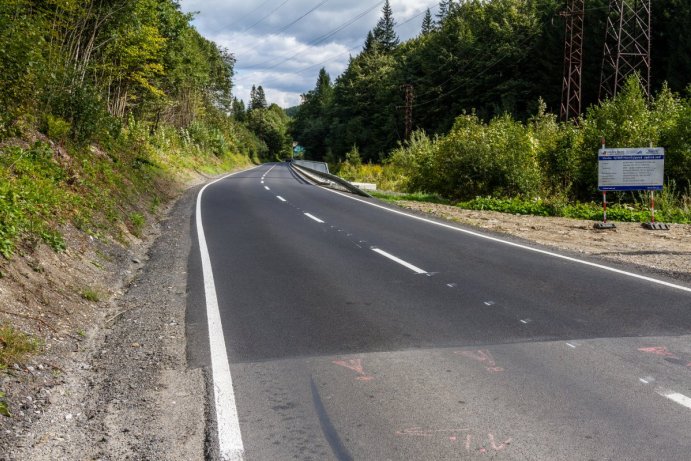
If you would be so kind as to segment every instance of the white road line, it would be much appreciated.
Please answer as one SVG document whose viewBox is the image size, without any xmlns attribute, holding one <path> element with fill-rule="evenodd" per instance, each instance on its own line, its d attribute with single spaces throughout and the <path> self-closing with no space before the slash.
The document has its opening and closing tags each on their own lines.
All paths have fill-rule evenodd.
<svg viewBox="0 0 691 461">
<path fill-rule="evenodd" d="M 201 258 L 206 304 L 213 386 L 214 399 L 216 415 L 220 459 L 227 461 L 242 461 L 244 454 L 244 450 L 228 358 L 226 348 L 214 279 L 207 245 L 203 228 L 202 209 L 202 195 L 209 186 L 238 173 L 234 173 L 223 177 L 204 186 L 198 194 L 196 206 L 196 220 L 197 234 Z"/>
<path fill-rule="evenodd" d="M 570 347 L 571 348 L 575 349 L 577 346 L 573 344 L 567 342 L 566 345 Z"/>
<path fill-rule="evenodd" d="M 680 393 L 664 389 L 656 389 L 656 393 L 673 401 L 691 410 L 691 398 L 688 397 Z"/>
<path fill-rule="evenodd" d="M 377 248 L 370 248 L 375 252 L 403 266 L 409 269 L 418 274 L 427 274 L 428 272 L 413 265 L 405 261 L 382 250 Z"/>
<path fill-rule="evenodd" d="M 324 223 L 324 221 L 314 216 L 309 213 L 304 213 L 304 215 L 313 220 L 319 223 Z"/>
<path fill-rule="evenodd" d="M 268 191 L 271 189 L 267 186 L 264 186 L 264 188 Z"/>
<path fill-rule="evenodd" d="M 402 211 L 393 209 L 374 203 L 369 202 L 358 198 L 349 196 L 343 193 L 326 188 L 321 189 L 361 203 L 413 219 L 449 229 L 469 235 L 526 250 L 542 254 L 556 258 L 596 268 L 661 285 L 671 288 L 691 293 L 691 288 L 657 279 L 625 271 L 611 267 L 587 261 L 524 245 L 468 230 L 407 213 Z"/>
<path fill-rule="evenodd" d="M 279 200 L 283 202 L 287 202 L 287 200 L 280 196 L 276 196 Z"/>
</svg>

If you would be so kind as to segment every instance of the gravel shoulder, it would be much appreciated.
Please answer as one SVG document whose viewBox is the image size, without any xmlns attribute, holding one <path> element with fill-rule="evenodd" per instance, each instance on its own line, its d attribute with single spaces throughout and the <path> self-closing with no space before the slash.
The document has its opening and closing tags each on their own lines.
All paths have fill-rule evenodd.
<svg viewBox="0 0 691 461">
<path fill-rule="evenodd" d="M 14 418 L 1 418 L 0 460 L 92 460 L 153 459 L 180 460 L 204 459 L 207 448 L 207 387 L 204 369 L 187 367 L 185 325 L 188 256 L 191 248 L 190 221 L 199 187 L 188 190 L 166 213 L 163 221 L 150 227 L 141 241 L 135 242 L 127 248 L 86 241 L 85 247 L 62 260 L 66 283 L 99 284 L 101 292 L 110 295 L 112 300 L 89 304 L 76 298 L 62 301 L 68 312 L 61 317 L 47 317 L 55 330 L 46 336 L 46 353 L 36 356 L 27 364 L 0 378 L 2 388 L 7 390 Z M 54 285 L 53 265 L 60 267 L 61 256 L 39 251 L 35 258 L 41 258 L 47 269 L 43 284 Z M 56 290 L 44 286 L 43 292 L 49 305 L 58 300 Z M 95 259 L 101 262 L 93 273 L 85 272 Z M 16 291 L 16 284 L 8 283 L 6 292 Z M 14 265 L 25 264 L 19 259 Z M 77 327 L 82 334 L 73 333 Z"/>
</svg>

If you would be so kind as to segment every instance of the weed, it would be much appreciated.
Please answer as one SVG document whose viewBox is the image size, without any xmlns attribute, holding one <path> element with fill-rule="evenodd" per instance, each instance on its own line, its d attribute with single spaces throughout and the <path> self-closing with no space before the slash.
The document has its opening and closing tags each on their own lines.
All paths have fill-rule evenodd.
<svg viewBox="0 0 691 461">
<path fill-rule="evenodd" d="M 158 195 L 154 195 L 150 206 L 150 211 L 153 215 L 154 214 L 158 211 L 159 207 L 160 207 L 161 201 Z"/>
<path fill-rule="evenodd" d="M 145 223 L 145 219 L 143 215 L 137 212 L 130 214 L 129 219 L 130 225 L 130 229 L 133 235 L 137 237 L 141 237 L 143 227 Z"/>
<path fill-rule="evenodd" d="M 96 302 L 100 301 L 100 293 L 97 291 L 91 288 L 86 288 L 81 291 L 80 296 L 87 301 Z"/>
<path fill-rule="evenodd" d="M 40 349 L 40 344 L 38 340 L 24 333 L 17 330 L 10 325 L 0 325 L 0 371 L 4 370 L 11 365 L 22 362 L 25 357 L 30 354 L 36 352 Z"/>
<path fill-rule="evenodd" d="M 11 417 L 11 413 L 9 411 L 6 400 L 5 399 L 5 393 L 1 391 L 0 392 L 0 415 L 7 417 Z"/>
</svg>

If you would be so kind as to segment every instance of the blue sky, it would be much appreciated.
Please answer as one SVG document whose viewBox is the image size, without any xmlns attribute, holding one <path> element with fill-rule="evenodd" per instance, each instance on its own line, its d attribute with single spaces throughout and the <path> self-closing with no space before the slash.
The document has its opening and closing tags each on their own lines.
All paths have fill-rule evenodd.
<svg viewBox="0 0 691 461">
<path fill-rule="evenodd" d="M 313 88 L 320 68 L 325 67 L 333 79 L 343 72 L 350 56 L 359 53 L 368 31 L 374 27 L 381 16 L 384 0 L 248 0 L 244 1 L 202 0 L 180 0 L 182 11 L 197 13 L 193 24 L 203 36 L 229 49 L 237 58 L 234 94 L 247 102 L 252 85 L 262 85 L 269 101 L 285 108 L 299 104 L 301 94 Z M 390 0 L 399 35 L 403 41 L 419 34 L 425 10 L 429 7 L 434 15 L 439 0 Z"/>
</svg>

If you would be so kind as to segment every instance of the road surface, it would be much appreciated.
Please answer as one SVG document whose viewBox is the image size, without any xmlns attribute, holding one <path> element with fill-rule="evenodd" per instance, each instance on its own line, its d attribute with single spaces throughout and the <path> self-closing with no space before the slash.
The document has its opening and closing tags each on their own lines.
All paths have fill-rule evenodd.
<svg viewBox="0 0 691 461">
<path fill-rule="evenodd" d="M 540 247 L 410 214 L 377 201 L 319 188 L 297 177 L 286 164 L 269 164 L 216 181 L 200 193 L 196 228 L 199 244 L 190 258 L 188 337 L 190 364 L 213 365 L 215 400 L 210 412 L 218 427 L 219 456 L 252 460 L 447 460 L 456 459 L 615 460 L 683 460 L 691 457 L 691 288 L 633 269 L 551 252 Z"/>
</svg>

